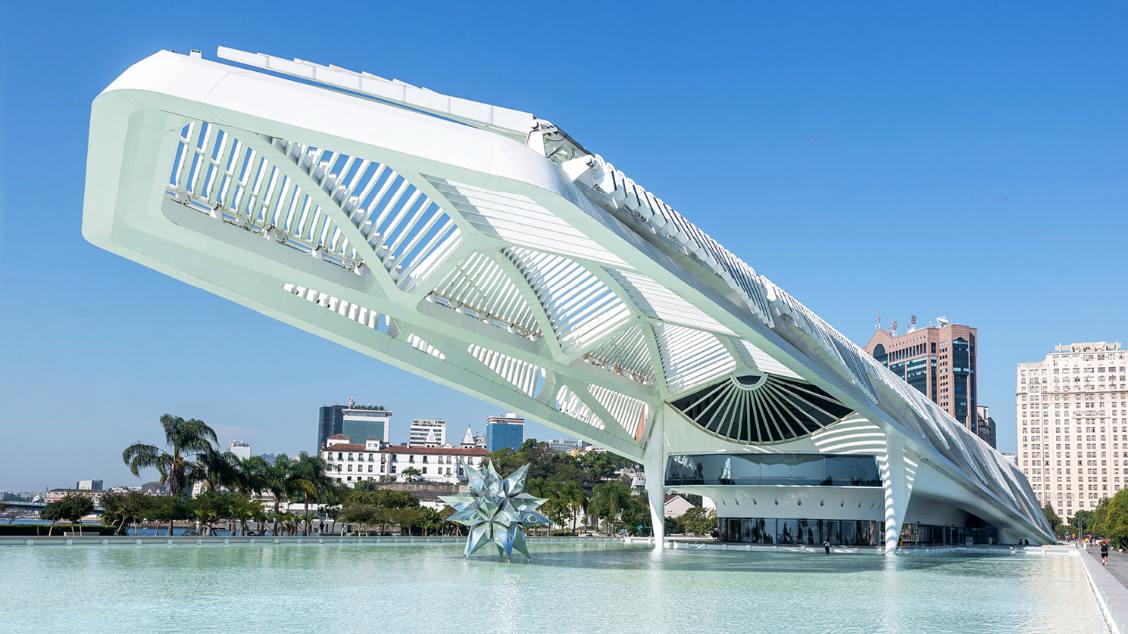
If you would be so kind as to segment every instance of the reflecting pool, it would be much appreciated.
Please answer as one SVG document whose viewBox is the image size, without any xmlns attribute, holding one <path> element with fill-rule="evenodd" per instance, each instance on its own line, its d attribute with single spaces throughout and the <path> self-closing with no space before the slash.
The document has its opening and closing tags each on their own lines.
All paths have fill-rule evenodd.
<svg viewBox="0 0 1128 634">
<path fill-rule="evenodd" d="M 647 547 L 531 543 L 533 562 L 508 564 L 485 557 L 465 562 L 458 544 L 417 546 L 357 544 L 73 546 L 0 547 L 0 629 L 15 631 L 103 630 L 260 631 L 522 631 L 649 632 L 660 631 L 891 632 L 1106 632 L 1078 558 L 1069 556 L 903 556 L 669 550 L 659 558 Z"/>
</svg>

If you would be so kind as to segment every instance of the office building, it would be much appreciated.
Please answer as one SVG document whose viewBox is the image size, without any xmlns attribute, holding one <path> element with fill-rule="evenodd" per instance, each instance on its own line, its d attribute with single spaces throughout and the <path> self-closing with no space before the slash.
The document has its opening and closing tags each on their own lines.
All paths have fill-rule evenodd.
<svg viewBox="0 0 1128 634">
<path fill-rule="evenodd" d="M 977 405 L 977 423 L 974 432 L 992 447 L 996 447 L 997 435 L 996 423 L 994 419 L 989 413 L 989 407 L 985 405 Z"/>
<path fill-rule="evenodd" d="M 1040 362 L 1020 363 L 1017 369 L 1017 383 L 1018 463 L 1041 503 L 1050 503 L 1063 518 L 1082 510 L 1092 510 L 1102 497 L 1110 497 L 1123 487 L 1128 477 L 1128 352 L 1123 350 L 1119 343 L 1088 342 L 1059 345 Z"/>
<path fill-rule="evenodd" d="M 350 397 L 345 405 L 336 405 L 322 406 L 319 411 L 318 428 L 318 450 L 325 446 L 328 437 L 337 434 L 345 434 L 354 443 L 363 444 L 371 437 L 385 443 L 389 442 L 391 412 L 381 405 L 357 405 Z"/>
<path fill-rule="evenodd" d="M 977 428 L 977 332 L 975 328 L 951 323 L 942 317 L 922 328 L 916 327 L 916 317 L 912 316 L 908 332 L 898 334 L 896 321 L 887 329 L 879 325 L 864 349 L 880 363 L 925 395 L 974 434 Z"/>
<path fill-rule="evenodd" d="M 76 482 L 75 490 L 83 491 L 103 491 L 103 480 L 97 479 L 91 479 L 89 480 L 81 480 Z"/>
<path fill-rule="evenodd" d="M 394 480 L 399 482 L 412 481 L 457 483 L 466 479 L 466 465 L 478 467 L 489 453 L 483 448 L 428 447 L 420 446 L 387 445 L 376 439 L 370 439 L 364 443 L 353 443 L 344 433 L 330 436 L 320 454 L 327 464 L 327 472 L 330 478 L 350 486 L 362 481 Z"/>
<path fill-rule="evenodd" d="M 242 441 L 231 441 L 227 450 L 241 460 L 247 460 L 251 455 L 251 448 L 250 444 Z"/>
<path fill-rule="evenodd" d="M 441 419 L 412 419 L 409 430 L 409 439 L 408 446 L 440 447 L 446 445 L 446 422 Z"/>
<path fill-rule="evenodd" d="M 524 419 L 511 412 L 504 415 L 487 417 L 486 422 L 486 449 L 491 453 L 503 448 L 518 450 L 524 441 Z"/>
</svg>

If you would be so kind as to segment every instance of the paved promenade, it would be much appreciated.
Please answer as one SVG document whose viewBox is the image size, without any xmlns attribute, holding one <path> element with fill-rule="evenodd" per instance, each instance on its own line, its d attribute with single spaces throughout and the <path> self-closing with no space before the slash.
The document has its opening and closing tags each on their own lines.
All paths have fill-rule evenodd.
<svg viewBox="0 0 1128 634">
<path fill-rule="evenodd" d="M 1106 620 L 1116 633 L 1128 634 L 1128 556 L 1114 551 L 1110 553 L 1108 566 L 1102 566 L 1100 562 L 1099 547 L 1095 545 L 1081 552 L 1082 562 L 1090 576 L 1098 596 L 1098 600 L 1106 614 Z"/>
</svg>

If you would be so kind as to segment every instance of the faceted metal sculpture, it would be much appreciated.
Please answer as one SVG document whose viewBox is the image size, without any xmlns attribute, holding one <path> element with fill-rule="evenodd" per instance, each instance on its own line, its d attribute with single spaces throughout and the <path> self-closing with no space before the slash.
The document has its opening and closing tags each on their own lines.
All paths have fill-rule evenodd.
<svg viewBox="0 0 1128 634">
<path fill-rule="evenodd" d="M 469 493 L 439 497 L 456 510 L 447 520 L 468 526 L 470 530 L 464 553 L 467 558 L 487 544 L 494 543 L 500 555 L 510 559 L 514 549 L 530 558 L 526 545 L 525 526 L 550 523 L 549 519 L 535 510 L 546 501 L 523 491 L 529 464 L 524 465 L 503 479 L 499 476 L 492 463 L 488 462 L 484 468 L 467 467 L 469 478 Z"/>
</svg>

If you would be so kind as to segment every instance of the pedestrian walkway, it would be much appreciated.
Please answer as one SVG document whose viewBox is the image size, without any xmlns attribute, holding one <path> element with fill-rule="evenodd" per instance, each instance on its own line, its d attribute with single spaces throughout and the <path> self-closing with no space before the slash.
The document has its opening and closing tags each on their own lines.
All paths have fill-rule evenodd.
<svg viewBox="0 0 1128 634">
<path fill-rule="evenodd" d="M 1110 551 L 1109 562 L 1105 569 L 1111 573 L 1125 588 L 1128 588 L 1128 556 L 1114 550 Z M 1089 548 L 1087 552 L 1099 565 L 1100 561 L 1099 546 L 1095 545 Z"/>
<path fill-rule="evenodd" d="M 1110 626 L 1117 634 L 1128 634 L 1128 556 L 1114 551 L 1110 553 L 1108 566 L 1101 566 L 1099 546 L 1095 545 L 1081 552 L 1082 562 L 1088 573 Z"/>
</svg>

